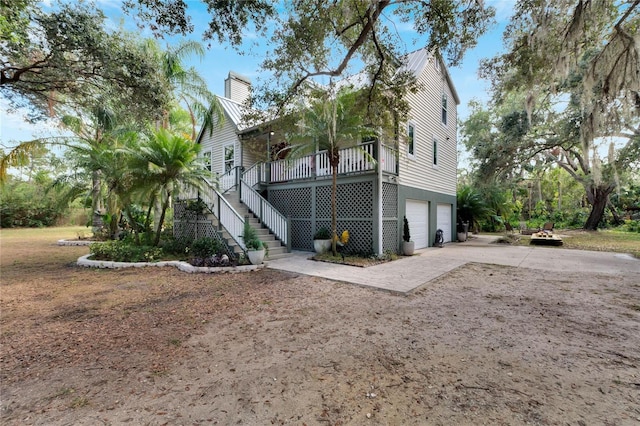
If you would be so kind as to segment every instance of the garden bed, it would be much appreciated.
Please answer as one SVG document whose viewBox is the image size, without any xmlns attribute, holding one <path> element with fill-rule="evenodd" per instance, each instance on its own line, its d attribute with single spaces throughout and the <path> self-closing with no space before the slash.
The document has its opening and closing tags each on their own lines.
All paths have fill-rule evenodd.
<svg viewBox="0 0 640 426">
<path fill-rule="evenodd" d="M 380 258 L 376 257 L 365 257 L 344 255 L 344 259 L 341 255 L 335 256 L 329 252 L 330 253 L 316 254 L 310 258 L 311 260 L 329 263 L 340 264 L 365 268 L 389 262 L 397 259 L 398 255 L 391 255 Z"/>
</svg>

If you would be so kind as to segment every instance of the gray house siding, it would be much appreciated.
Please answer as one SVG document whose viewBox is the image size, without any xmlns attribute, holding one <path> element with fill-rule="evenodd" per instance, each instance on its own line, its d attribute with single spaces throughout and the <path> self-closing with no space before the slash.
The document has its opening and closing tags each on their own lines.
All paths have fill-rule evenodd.
<svg viewBox="0 0 640 426">
<path fill-rule="evenodd" d="M 398 211 L 400 219 L 404 217 L 406 213 L 406 204 L 407 200 L 418 200 L 428 202 L 428 228 L 429 232 L 428 239 L 428 244 L 431 248 L 435 239 L 435 235 L 437 228 L 437 204 L 451 204 L 451 235 L 455 237 L 456 213 L 456 196 L 421 189 L 402 185 L 398 185 Z M 396 249 L 400 250 L 402 232 L 403 228 L 403 220 L 397 220 L 397 230 L 400 237 Z"/>
</svg>

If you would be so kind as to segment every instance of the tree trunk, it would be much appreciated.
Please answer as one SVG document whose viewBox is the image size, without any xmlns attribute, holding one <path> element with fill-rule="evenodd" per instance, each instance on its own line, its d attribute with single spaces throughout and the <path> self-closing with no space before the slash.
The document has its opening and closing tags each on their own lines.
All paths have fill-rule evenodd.
<svg viewBox="0 0 640 426">
<path fill-rule="evenodd" d="M 330 164 L 332 171 L 332 189 L 331 194 L 332 234 L 332 250 L 333 256 L 337 256 L 337 179 L 339 160 L 339 153 L 337 149 L 329 151 L 330 159 Z"/>
<path fill-rule="evenodd" d="M 332 225 L 331 223 L 332 231 L 332 250 L 333 256 L 337 256 L 337 166 L 332 166 L 332 182 L 331 201 L 331 205 Z"/>
<path fill-rule="evenodd" d="M 605 210 L 609 198 L 609 194 L 613 191 L 614 187 L 610 185 L 606 186 L 598 185 L 600 186 L 591 186 L 587 187 L 587 198 L 592 207 L 590 214 L 584 226 L 584 230 L 597 230 L 600 223 L 604 215 Z"/>
<path fill-rule="evenodd" d="M 97 233 L 101 229 L 103 225 L 102 216 L 102 203 L 100 197 L 100 190 L 101 182 L 100 171 L 96 170 L 92 172 L 92 187 L 91 191 L 92 201 L 92 232 Z"/>
<path fill-rule="evenodd" d="M 618 212 L 616 207 L 611 201 L 609 197 L 608 200 L 607 205 L 613 217 L 614 224 L 616 225 L 620 225 L 624 223 L 624 222 L 623 218 L 618 214 Z"/>
<path fill-rule="evenodd" d="M 169 205 L 171 197 L 170 198 L 171 193 L 168 193 L 166 199 L 162 204 L 161 212 L 156 231 L 156 234 L 154 242 L 154 246 L 158 246 L 160 241 L 163 223 L 164 221 L 165 215 Z"/>
</svg>

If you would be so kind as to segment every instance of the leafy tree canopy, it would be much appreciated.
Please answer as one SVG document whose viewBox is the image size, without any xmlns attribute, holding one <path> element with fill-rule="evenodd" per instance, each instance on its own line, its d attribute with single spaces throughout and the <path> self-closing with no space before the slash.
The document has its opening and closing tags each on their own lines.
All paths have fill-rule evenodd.
<svg viewBox="0 0 640 426">
<path fill-rule="evenodd" d="M 54 106 L 71 106 L 83 108 L 95 104 L 96 98 L 106 92 L 111 92 L 121 100 L 121 104 L 126 105 L 129 115 L 148 118 L 159 115 L 169 100 L 168 87 L 158 64 L 147 52 L 143 43 L 133 35 L 121 31 L 107 32 L 104 26 L 105 16 L 88 3 L 61 4 L 49 12 L 37 9 L 35 3 L 28 1 L 18 1 L 16 10 L 3 2 L 3 13 L 8 10 L 7 20 L 10 24 L 0 22 L 2 41 L 0 45 L 0 92 L 13 107 L 30 106 L 33 112 L 31 118 L 36 119 L 53 112 Z M 22 22 L 20 28 L 13 22 Z"/>
<path fill-rule="evenodd" d="M 511 23 L 505 31 L 506 53 L 483 64 L 483 75 L 493 82 L 494 97 L 490 116 L 474 113 L 474 118 L 464 125 L 465 132 L 481 136 L 474 151 L 480 163 L 481 174 L 499 173 L 535 164 L 555 162 L 583 185 L 592 210 L 585 224 L 586 229 L 596 229 L 602 218 L 605 208 L 622 172 L 632 166 L 640 156 L 640 66 L 638 33 L 640 1 L 583 0 L 577 1 L 562 0 L 551 2 L 536 0 L 519 0 Z M 477 122 L 484 120 L 494 134 L 488 138 L 479 131 Z M 475 135 L 466 141 L 467 147 L 475 145 Z M 609 143 L 608 151 L 603 154 L 602 143 Z"/>
<path fill-rule="evenodd" d="M 370 97 L 372 101 L 380 93 L 387 93 L 401 86 L 407 91 L 407 78 L 397 76 L 398 61 L 407 51 L 407 46 L 400 38 L 396 26 L 411 23 L 418 36 L 428 35 L 427 49 L 439 49 L 453 64 L 457 64 L 466 50 L 475 45 L 477 37 L 483 33 L 492 22 L 494 9 L 485 7 L 482 1 L 425 0 L 341 0 L 329 2 L 324 0 L 299 0 L 282 2 L 274 6 L 271 1 L 259 0 L 249 2 L 237 0 L 202 0 L 207 6 L 210 17 L 209 29 L 202 35 L 206 39 L 217 37 L 219 41 L 229 41 L 237 47 L 242 41 L 242 31 L 250 24 L 259 33 L 270 38 L 271 49 L 261 67 L 274 76 L 264 87 L 254 91 L 254 105 L 275 106 L 279 112 L 286 111 L 287 106 L 301 98 L 313 83 L 308 82 L 319 77 L 344 78 L 355 71 L 349 66 L 357 62 L 359 71 L 364 65 L 370 76 Z M 181 1 L 128 0 L 126 4 L 128 10 L 152 21 L 152 30 L 163 31 L 186 33 L 193 31 L 186 3 Z"/>
</svg>

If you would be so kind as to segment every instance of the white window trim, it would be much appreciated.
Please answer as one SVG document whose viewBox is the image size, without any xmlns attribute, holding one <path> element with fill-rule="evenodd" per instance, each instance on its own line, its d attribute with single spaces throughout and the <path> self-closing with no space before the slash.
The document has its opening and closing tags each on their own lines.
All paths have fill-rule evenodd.
<svg viewBox="0 0 640 426">
<path fill-rule="evenodd" d="M 441 120 L 441 125 L 446 128 L 448 127 L 449 119 L 449 97 L 447 93 L 443 88 L 440 101 Z M 446 95 L 446 108 L 443 108 L 442 102 L 445 97 Z M 441 113 L 445 112 L 445 117 L 446 123 L 442 121 L 443 114 Z"/>
<path fill-rule="evenodd" d="M 203 151 L 203 156 L 205 159 L 205 163 L 206 169 L 211 175 L 214 173 L 213 166 L 214 163 L 213 158 L 213 149 L 208 149 L 210 150 Z"/>
<path fill-rule="evenodd" d="M 415 122 L 411 121 L 407 123 L 406 131 L 407 129 L 407 157 L 412 160 L 415 160 L 417 157 L 416 151 L 417 145 L 416 130 L 417 126 L 416 126 Z M 409 140 L 410 135 L 409 130 L 410 127 L 414 128 L 413 129 L 413 152 L 412 154 L 409 150 L 410 145 Z"/>
<path fill-rule="evenodd" d="M 230 142 L 230 143 L 223 144 L 222 149 L 222 174 L 226 173 L 227 172 L 226 167 L 226 161 L 227 161 L 225 157 L 226 149 L 228 147 L 232 147 L 234 151 L 233 152 L 233 163 L 232 168 L 236 166 L 236 147 L 234 142 Z"/>
<path fill-rule="evenodd" d="M 431 161 L 433 170 L 434 169 L 439 169 L 440 159 L 440 153 L 441 149 L 440 144 L 438 138 L 434 135 L 432 139 L 432 156 Z"/>
</svg>

